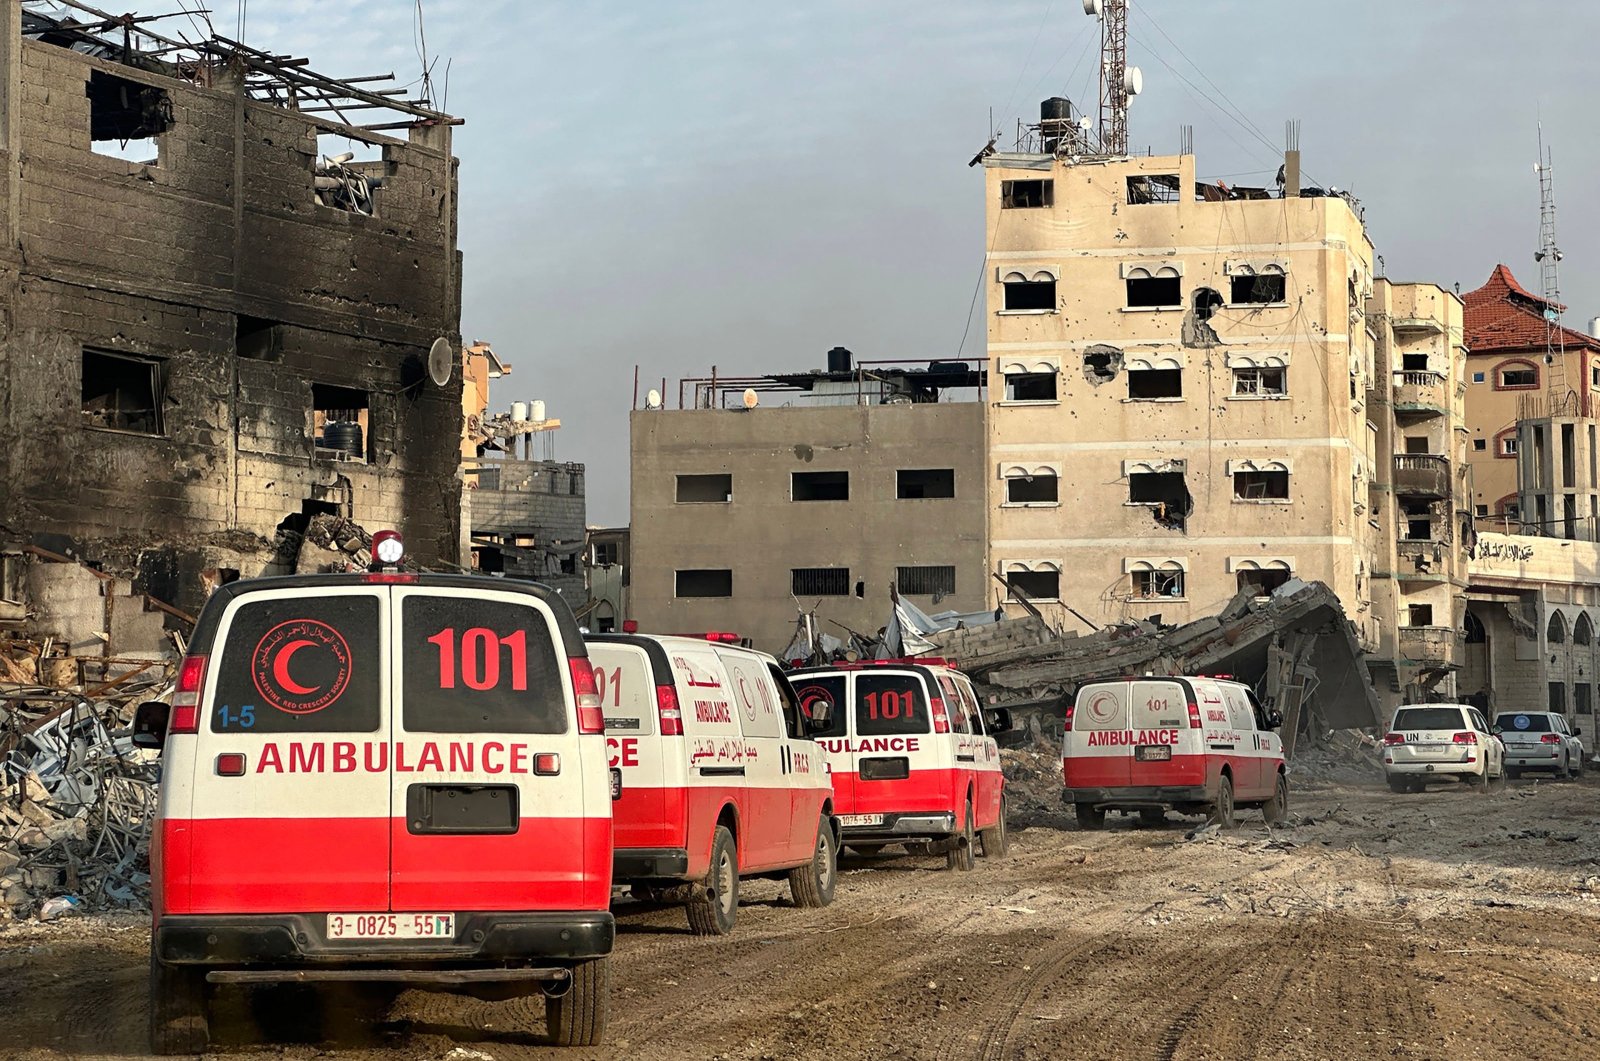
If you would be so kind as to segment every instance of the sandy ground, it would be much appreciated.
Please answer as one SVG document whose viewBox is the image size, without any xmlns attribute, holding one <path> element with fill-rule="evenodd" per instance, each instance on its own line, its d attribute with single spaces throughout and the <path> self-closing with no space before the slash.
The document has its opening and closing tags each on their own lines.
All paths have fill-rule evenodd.
<svg viewBox="0 0 1600 1061">
<path fill-rule="evenodd" d="M 1600 1046 L 1600 783 L 1512 783 L 1482 795 L 1451 786 L 1400 798 L 1375 785 L 1312 785 L 1294 791 L 1289 827 L 1269 831 L 1252 812 L 1236 831 L 1186 841 L 1193 820 L 1146 829 L 1114 816 L 1107 832 L 1084 834 L 1037 810 L 1029 818 L 1050 823 L 1013 831 L 1012 856 L 958 876 L 927 857 L 846 858 L 835 903 L 821 912 L 796 910 L 777 883 L 748 883 L 735 933 L 715 940 L 689 937 L 680 909 L 620 903 L 611 1030 L 603 1050 L 557 1052 L 542 1045 L 542 1002 L 489 1003 L 415 992 L 385 999 L 350 990 L 318 993 L 297 989 L 224 994 L 218 1001 L 219 1054 L 360 1059 L 609 1058 L 695 1059 L 994 1058 L 1595 1058 Z M 141 919 L 83 919 L 59 925 L 18 925 L 0 931 L 0 1057 L 40 1059 L 144 1056 L 147 932 Z"/>
</svg>

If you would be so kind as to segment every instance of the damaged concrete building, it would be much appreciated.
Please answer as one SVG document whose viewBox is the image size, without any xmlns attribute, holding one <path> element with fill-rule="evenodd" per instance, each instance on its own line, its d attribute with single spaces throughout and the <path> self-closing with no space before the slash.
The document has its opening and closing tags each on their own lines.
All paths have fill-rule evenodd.
<svg viewBox="0 0 1600 1061">
<path fill-rule="evenodd" d="M 1001 581 L 991 601 L 1017 614 L 1024 598 L 1065 631 L 1157 618 L 1170 625 L 1213 614 L 1243 588 L 1268 592 L 1293 576 L 1325 583 L 1337 594 L 1362 641 L 1393 673 L 1376 679 L 1392 698 L 1438 686 L 1456 667 L 1453 633 L 1463 607 L 1464 548 L 1457 511 L 1465 511 L 1460 300 L 1431 284 L 1391 284 L 1373 275 L 1374 252 L 1354 199 L 1301 183 L 1298 150 L 1286 154 L 1281 187 L 1245 189 L 1197 180 L 1195 155 L 1080 154 L 1049 138 L 1066 101 L 1050 100 L 1017 151 L 980 155 L 986 174 L 990 382 L 987 436 L 990 569 Z M 1444 630 L 1443 638 L 1405 637 L 1402 625 Z"/>
<path fill-rule="evenodd" d="M 7 4 L 0 28 L 0 545 L 42 547 L 132 579 L 135 590 L 193 611 L 203 597 L 202 571 L 245 575 L 314 569 L 359 553 L 364 529 L 399 528 L 421 564 L 459 562 L 460 373 L 451 370 L 459 348 L 460 259 L 456 247 L 456 171 L 449 116 L 367 80 L 335 82 L 297 61 L 217 38 L 191 45 L 159 35 L 152 18 L 107 19 L 87 7 Z"/>
</svg>

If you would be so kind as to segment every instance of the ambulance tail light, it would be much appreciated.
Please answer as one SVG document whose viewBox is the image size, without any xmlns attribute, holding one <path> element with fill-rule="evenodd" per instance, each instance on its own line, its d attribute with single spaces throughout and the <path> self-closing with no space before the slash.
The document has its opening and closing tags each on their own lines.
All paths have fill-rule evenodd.
<svg viewBox="0 0 1600 1061">
<path fill-rule="evenodd" d="M 1191 702 L 1187 704 L 1188 723 L 1190 729 L 1202 729 L 1202 722 L 1198 704 Z"/>
<path fill-rule="evenodd" d="M 592 665 L 587 658 L 575 657 L 569 660 L 570 671 L 577 708 L 578 730 L 580 734 L 600 734 L 604 732 L 604 720 L 595 676 Z"/>
<path fill-rule="evenodd" d="M 1075 702 L 1069 702 L 1066 707 L 1064 727 L 1066 731 L 1070 732 L 1073 728 L 1073 720 L 1075 712 Z"/>
<path fill-rule="evenodd" d="M 168 729 L 170 733 L 198 733 L 200 705 L 207 662 L 207 657 L 203 655 L 186 656 L 180 670 L 177 684 L 172 700 L 172 709 Z"/>
<path fill-rule="evenodd" d="M 1559 734 L 1553 733 L 1547 733 L 1541 736 L 1541 744 L 1561 744 L 1561 738 Z"/>
<path fill-rule="evenodd" d="M 683 736 L 683 731 L 681 710 L 673 685 L 657 685 L 656 690 L 660 735 L 665 736 Z"/>
<path fill-rule="evenodd" d="M 1383 744 L 1392 746 L 1406 743 L 1406 739 L 1404 734 L 1396 732 L 1387 732 L 1383 738 Z"/>
<path fill-rule="evenodd" d="M 1452 742 L 1456 744 L 1462 744 L 1475 745 L 1479 743 L 1478 737 L 1476 733 L 1471 731 L 1455 732 L 1452 737 Z"/>
<path fill-rule="evenodd" d="M 943 700 L 934 696 L 931 700 L 931 711 L 934 733 L 945 734 L 951 732 L 950 725 Z"/>
</svg>

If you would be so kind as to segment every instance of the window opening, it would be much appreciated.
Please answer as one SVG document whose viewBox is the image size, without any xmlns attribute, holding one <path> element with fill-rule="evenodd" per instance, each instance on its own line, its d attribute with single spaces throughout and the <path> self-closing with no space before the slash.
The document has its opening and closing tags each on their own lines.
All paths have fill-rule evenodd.
<svg viewBox="0 0 1600 1061">
<path fill-rule="evenodd" d="M 1548 682 L 1549 711 L 1560 714 L 1564 714 L 1566 709 L 1566 688 L 1563 682 Z"/>
<path fill-rule="evenodd" d="M 1184 530 L 1187 516 L 1192 512 L 1193 503 L 1182 472 L 1146 473 L 1129 474 L 1129 503 L 1152 505 L 1155 522 L 1166 529 Z"/>
<path fill-rule="evenodd" d="M 317 457 L 364 461 L 368 452 L 369 396 L 367 392 L 334 385 L 313 383 L 312 388 L 312 434 Z"/>
<path fill-rule="evenodd" d="M 316 201 L 326 207 L 367 215 L 375 215 L 374 193 L 383 186 L 386 167 L 382 146 L 339 134 L 318 134 L 313 182 Z"/>
<path fill-rule="evenodd" d="M 709 597 L 732 597 L 732 569 L 682 569 L 675 572 L 675 595 L 680 598 Z"/>
<path fill-rule="evenodd" d="M 1255 275 L 1232 276 L 1230 284 L 1231 301 L 1235 304 L 1270 304 L 1281 303 L 1286 300 L 1286 276 L 1276 273 L 1264 273 Z"/>
<path fill-rule="evenodd" d="M 955 593 L 956 570 L 954 566 L 913 566 L 896 568 L 896 583 L 898 592 L 904 595 L 920 596 L 931 595 L 937 599 Z"/>
<path fill-rule="evenodd" d="M 1060 574 L 1056 571 L 1012 571 L 1006 573 L 1006 583 L 1012 599 L 1050 600 L 1059 599 L 1059 584 Z"/>
<path fill-rule="evenodd" d="M 159 165 L 158 138 L 173 126 L 173 109 L 169 94 L 159 87 L 146 85 L 99 70 L 93 70 L 84 92 L 89 100 L 91 149 L 96 153 L 148 165 Z"/>
<path fill-rule="evenodd" d="M 1179 174 L 1146 174 L 1126 177 L 1127 203 L 1131 205 L 1178 202 L 1181 183 Z"/>
<path fill-rule="evenodd" d="M 899 469 L 896 478 L 897 498 L 902 499 L 932 499 L 953 498 L 955 494 L 954 469 Z"/>
<path fill-rule="evenodd" d="M 1465 614 L 1464 626 L 1465 638 L 1465 644 L 1487 644 L 1487 632 L 1482 622 L 1476 614 L 1469 610 Z"/>
<path fill-rule="evenodd" d="M 254 360 L 281 361 L 284 348 L 284 328 L 282 322 L 240 314 L 236 319 L 235 351 L 238 356 Z"/>
<path fill-rule="evenodd" d="M 1013 504 L 1036 503 L 1058 503 L 1058 478 L 1055 474 L 1040 473 L 1030 476 L 1016 476 L 1007 479 L 1007 502 Z"/>
<path fill-rule="evenodd" d="M 1479 504 L 1475 506 L 1475 515 L 1479 517 L 1487 517 L 1489 514 L 1489 506 L 1485 504 Z"/>
<path fill-rule="evenodd" d="M 1132 573 L 1134 597 L 1142 599 L 1169 598 L 1180 598 L 1184 596 L 1184 572 L 1178 568 L 1139 569 Z"/>
<path fill-rule="evenodd" d="M 1402 358 L 1402 370 L 1408 372 L 1422 372 L 1429 371 L 1429 359 L 1427 353 L 1403 353 Z"/>
<path fill-rule="evenodd" d="M 1407 609 L 1408 625 L 1412 627 L 1433 626 L 1433 608 L 1431 604 L 1410 604 Z"/>
<path fill-rule="evenodd" d="M 676 478 L 676 502 L 681 504 L 690 503 L 729 503 L 732 499 L 732 473 L 709 473 L 707 474 L 679 474 Z"/>
<path fill-rule="evenodd" d="M 844 501 L 849 499 L 849 473 L 844 471 L 832 472 L 792 472 L 792 501 Z"/>
<path fill-rule="evenodd" d="M 1291 573 L 1281 568 L 1266 568 L 1264 569 L 1245 569 L 1237 572 L 1237 586 L 1240 591 L 1251 590 L 1258 596 L 1266 596 L 1288 581 Z"/>
<path fill-rule="evenodd" d="M 797 596 L 848 596 L 850 592 L 850 576 L 848 567 L 833 567 L 831 568 L 804 568 L 791 570 L 792 593 Z"/>
<path fill-rule="evenodd" d="M 81 407 L 84 421 L 88 426 L 153 435 L 164 435 L 165 363 L 158 359 L 84 348 L 82 355 Z"/>
<path fill-rule="evenodd" d="M 1013 373 L 1005 375 L 1006 401 L 1058 401 L 1057 387 L 1058 372 L 1044 372 L 1042 373 Z"/>
<path fill-rule="evenodd" d="M 1131 277 L 1126 280 L 1127 304 L 1129 308 L 1143 308 L 1173 306 L 1181 306 L 1182 301 L 1180 277 Z"/>
<path fill-rule="evenodd" d="M 1516 367 L 1503 368 L 1500 372 L 1500 384 L 1503 388 L 1538 387 L 1538 376 L 1537 369 L 1532 366 L 1520 365 Z"/>
<path fill-rule="evenodd" d="M 1056 291 L 1056 281 L 1052 279 L 1039 281 L 1010 281 L 1004 283 L 1004 308 L 1008 310 L 1054 310 L 1057 304 Z"/>
<path fill-rule="evenodd" d="M 1427 437 L 1408 436 L 1405 440 L 1405 453 L 1413 455 L 1427 455 L 1431 453 L 1431 444 Z"/>
<path fill-rule="evenodd" d="M 1123 363 L 1123 353 L 1114 347 L 1099 345 L 1090 347 L 1084 352 L 1084 375 L 1088 382 L 1095 386 L 1114 380 Z"/>
<path fill-rule="evenodd" d="M 1472 383 L 1484 383 L 1486 377 L 1484 372 L 1472 372 Z"/>
<path fill-rule="evenodd" d="M 1254 396 L 1271 395 L 1280 396 L 1286 394 L 1286 370 L 1281 367 L 1239 367 L 1233 369 L 1233 395 L 1238 396 Z"/>
<path fill-rule="evenodd" d="M 1250 500 L 1281 500 L 1289 498 L 1289 473 L 1284 470 L 1270 470 L 1266 471 L 1236 471 L 1233 476 L 1233 490 L 1235 498 Z"/>
<path fill-rule="evenodd" d="M 1002 208 L 1042 208 L 1051 206 L 1053 202 L 1053 180 L 1010 180 L 1002 181 Z"/>
<path fill-rule="evenodd" d="M 1473 440 L 1473 450 L 1481 452 L 1487 450 L 1487 439 L 1478 438 Z"/>
<path fill-rule="evenodd" d="M 1182 397 L 1182 372 L 1178 369 L 1138 369 L 1127 372 L 1129 398 L 1139 400 Z"/>
</svg>

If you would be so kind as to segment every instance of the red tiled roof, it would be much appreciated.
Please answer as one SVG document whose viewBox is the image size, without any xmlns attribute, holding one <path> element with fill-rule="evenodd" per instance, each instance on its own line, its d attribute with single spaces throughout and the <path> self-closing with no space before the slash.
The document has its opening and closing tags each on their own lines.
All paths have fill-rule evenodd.
<svg viewBox="0 0 1600 1061">
<path fill-rule="evenodd" d="M 1465 342 L 1471 353 L 1489 353 L 1500 350 L 1542 348 L 1546 341 L 1545 308 L 1551 305 L 1562 311 L 1565 307 L 1548 301 L 1526 290 L 1504 264 L 1498 264 L 1485 285 L 1463 296 Z M 1600 340 L 1568 328 L 1560 328 L 1559 338 L 1569 347 L 1578 346 L 1600 351 Z"/>
</svg>

